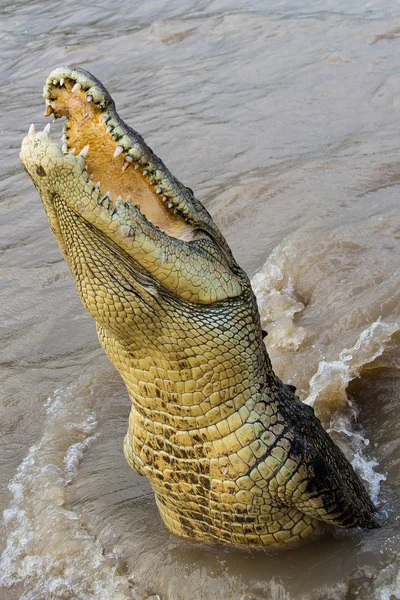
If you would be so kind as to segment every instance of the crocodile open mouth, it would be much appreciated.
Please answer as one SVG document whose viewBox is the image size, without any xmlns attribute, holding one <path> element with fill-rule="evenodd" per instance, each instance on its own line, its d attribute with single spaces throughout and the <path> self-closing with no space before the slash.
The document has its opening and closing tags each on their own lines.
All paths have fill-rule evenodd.
<svg viewBox="0 0 400 600">
<path fill-rule="evenodd" d="M 136 206 L 152 225 L 168 235 L 189 242 L 193 236 L 194 229 L 190 214 L 182 197 L 182 192 L 166 168 L 145 143 L 139 134 L 125 125 L 116 112 L 114 104 L 108 93 L 99 82 L 83 71 L 66 67 L 53 71 L 46 82 L 43 95 L 46 99 L 45 116 L 67 117 L 63 128 L 62 145 L 63 154 L 71 153 L 79 154 L 84 158 L 89 180 L 96 183 L 95 187 L 102 199 L 103 206 L 111 210 L 121 204 Z"/>
<path fill-rule="evenodd" d="M 100 236 L 103 241 L 100 246 L 113 245 L 113 263 L 128 261 L 132 268 L 138 269 L 184 300 L 194 303 L 210 304 L 239 296 L 242 289 L 229 247 L 207 211 L 190 190 L 174 177 L 136 131 L 127 126 L 117 114 L 113 100 L 102 84 L 91 74 L 76 67 L 61 67 L 52 71 L 46 82 L 43 94 L 46 100 L 45 116 L 65 117 L 61 147 L 50 139 L 50 123 L 38 134 L 32 125 L 22 142 L 20 157 L 23 165 L 39 192 L 52 228 L 66 259 L 73 268 L 80 269 L 82 260 L 86 260 L 81 254 L 82 245 L 86 247 L 85 257 L 88 261 Z M 104 271 L 104 267 L 98 255 L 98 269 Z"/>
</svg>

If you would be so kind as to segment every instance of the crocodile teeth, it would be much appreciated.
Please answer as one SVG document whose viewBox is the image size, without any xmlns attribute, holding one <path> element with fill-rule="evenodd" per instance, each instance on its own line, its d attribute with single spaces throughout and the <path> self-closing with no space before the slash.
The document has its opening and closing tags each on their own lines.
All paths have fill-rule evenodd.
<svg viewBox="0 0 400 600">
<path fill-rule="evenodd" d="M 50 98 L 51 96 L 51 94 L 49 90 L 46 90 L 43 94 L 43 98 Z"/>
<path fill-rule="evenodd" d="M 100 180 L 99 182 L 97 182 L 96 186 L 95 184 L 95 189 L 98 191 L 100 188 Z"/>
<path fill-rule="evenodd" d="M 70 152 L 71 154 L 75 155 L 76 149 L 75 147 L 71 149 Z"/>
<path fill-rule="evenodd" d="M 64 84 L 64 80 L 65 82 L 64 78 L 60 78 L 59 84 L 61 88 Z"/>
<path fill-rule="evenodd" d="M 109 125 L 106 127 L 106 132 L 109 133 L 111 132 L 113 128 Z"/>
<path fill-rule="evenodd" d="M 44 115 L 45 117 L 49 116 L 54 113 L 54 110 L 52 106 L 50 105 L 48 105 L 45 110 Z"/>
<path fill-rule="evenodd" d="M 160 194 L 162 193 L 162 189 L 159 187 L 157 187 L 156 192 L 156 194 Z"/>
<path fill-rule="evenodd" d="M 89 144 L 88 144 L 79 152 L 79 156 L 83 156 L 81 157 L 86 158 L 87 155 L 89 150 Z"/>
<path fill-rule="evenodd" d="M 127 155 L 125 156 L 125 160 L 122 166 L 122 171 L 125 171 L 130 165 L 131 167 L 132 161 L 133 163 L 133 159 L 131 156 Z"/>
<path fill-rule="evenodd" d="M 118 157 L 123 151 L 124 150 L 123 146 L 119 145 L 118 145 L 115 150 L 113 157 L 114 158 Z"/>
<path fill-rule="evenodd" d="M 31 136 L 35 134 L 36 133 L 34 124 L 31 124 L 28 131 L 28 135 Z"/>
<path fill-rule="evenodd" d="M 174 206 L 172 202 L 171 201 L 168 203 L 168 207 L 171 208 Z"/>
<path fill-rule="evenodd" d="M 89 94 L 86 97 L 87 102 L 91 103 L 92 101 L 93 103 L 93 96 Z"/>
<path fill-rule="evenodd" d="M 146 170 L 143 170 L 143 175 L 147 175 L 148 174 L 148 170 L 144 169 Z"/>
<path fill-rule="evenodd" d="M 43 132 L 47 134 L 48 136 L 50 133 L 51 126 L 49 122 L 44 128 Z"/>
<path fill-rule="evenodd" d="M 71 92 L 74 93 L 80 90 L 82 86 L 81 85 L 79 82 L 76 82 L 73 87 L 72 86 Z"/>
<path fill-rule="evenodd" d="M 102 205 L 102 206 L 108 210 L 110 207 L 110 202 L 108 197 L 103 197 L 98 200 L 98 204 Z"/>
</svg>

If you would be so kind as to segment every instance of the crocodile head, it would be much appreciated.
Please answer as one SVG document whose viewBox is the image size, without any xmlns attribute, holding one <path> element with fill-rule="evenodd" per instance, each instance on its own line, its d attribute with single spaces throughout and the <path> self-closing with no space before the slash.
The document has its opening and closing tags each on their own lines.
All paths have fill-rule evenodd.
<svg viewBox="0 0 400 600">
<path fill-rule="evenodd" d="M 23 141 L 20 155 L 22 163 L 38 190 L 57 241 L 73 273 L 84 304 L 95 319 L 99 322 L 99 303 L 89 302 L 91 294 L 97 295 L 101 287 L 112 288 L 116 279 L 121 283 L 121 273 L 128 268 L 134 275 L 132 285 L 138 294 L 152 286 L 170 293 L 183 302 L 207 305 L 238 297 L 248 280 L 236 264 L 227 244 L 204 207 L 195 198 L 192 191 L 177 180 L 146 144 L 139 134 L 124 123 L 117 113 L 111 96 L 100 82 L 88 72 L 74 67 L 63 67 L 53 70 L 44 85 L 45 116 L 66 117 L 62 138 L 62 148 L 49 138 L 50 125 L 37 134 L 32 126 Z M 89 290 L 87 280 L 97 278 L 98 283 Z M 121 301 L 115 293 L 115 304 Z"/>
</svg>

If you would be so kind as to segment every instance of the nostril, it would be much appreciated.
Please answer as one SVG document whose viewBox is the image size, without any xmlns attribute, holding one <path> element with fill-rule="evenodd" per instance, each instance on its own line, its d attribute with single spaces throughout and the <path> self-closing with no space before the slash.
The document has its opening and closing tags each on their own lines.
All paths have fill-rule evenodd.
<svg viewBox="0 0 400 600">
<path fill-rule="evenodd" d="M 46 173 L 43 167 L 42 166 L 38 166 L 36 169 L 36 173 L 41 177 L 47 176 L 46 175 Z"/>
</svg>

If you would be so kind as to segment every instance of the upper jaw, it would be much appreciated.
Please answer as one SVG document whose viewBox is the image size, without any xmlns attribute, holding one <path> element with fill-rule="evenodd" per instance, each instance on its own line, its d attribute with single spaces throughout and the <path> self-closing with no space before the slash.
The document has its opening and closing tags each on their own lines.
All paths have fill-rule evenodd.
<svg viewBox="0 0 400 600">
<path fill-rule="evenodd" d="M 124 123 L 115 110 L 115 105 L 110 95 L 101 83 L 92 75 L 82 69 L 67 66 L 57 68 L 51 72 L 46 81 L 43 94 L 46 102 L 45 116 L 53 114 L 55 118 L 66 116 L 67 120 L 63 129 L 63 152 L 67 153 L 75 146 L 77 152 L 82 151 L 86 146 L 77 147 L 75 140 L 70 140 L 70 116 L 65 106 L 60 108 L 58 99 L 63 90 L 67 89 L 73 102 L 79 96 L 84 98 L 92 113 L 101 124 L 101 134 L 105 140 L 113 142 L 113 152 L 110 160 L 119 162 L 121 176 L 128 169 L 135 170 L 144 177 L 147 185 L 156 195 L 164 210 L 176 219 L 180 219 L 189 226 L 203 229 L 212 234 L 216 229 L 208 213 L 201 204 L 194 198 L 193 193 L 173 176 L 158 157 L 150 149 L 139 134 Z M 110 196 L 113 202 L 117 196 L 111 191 Z M 103 195 L 110 190 L 102 188 Z M 121 196 L 126 200 L 136 200 Z M 91 149 L 89 143 L 89 155 L 90 159 Z"/>
</svg>

